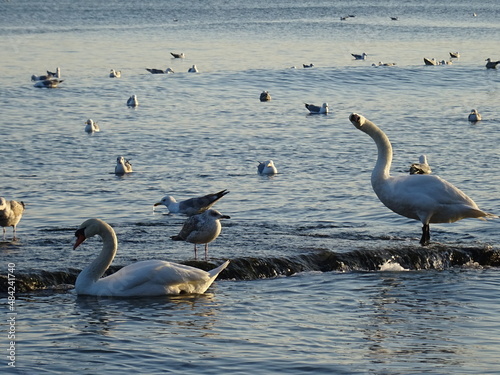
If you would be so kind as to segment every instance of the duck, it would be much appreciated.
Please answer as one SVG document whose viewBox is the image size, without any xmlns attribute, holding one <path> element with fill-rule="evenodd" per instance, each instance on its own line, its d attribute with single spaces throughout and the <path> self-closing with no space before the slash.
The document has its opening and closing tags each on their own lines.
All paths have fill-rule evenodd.
<svg viewBox="0 0 500 375">
<path fill-rule="evenodd" d="M 481 121 L 482 119 L 482 117 L 477 110 L 478 109 L 472 109 L 469 115 L 468 116 L 468 121 L 473 122 Z"/>
<path fill-rule="evenodd" d="M 118 156 L 120 157 L 117 157 L 117 163 L 115 167 L 115 174 L 118 175 L 124 175 L 124 174 L 133 172 L 132 165 L 131 163 L 122 156 Z"/>
<path fill-rule="evenodd" d="M 208 244 L 216 239 L 221 232 L 222 227 L 220 221 L 222 219 L 230 219 L 230 216 L 221 214 L 220 212 L 214 209 L 209 209 L 200 214 L 190 216 L 184 223 L 180 231 L 177 235 L 171 236 L 171 239 L 175 241 L 185 241 L 194 244 L 195 259 L 197 259 L 197 244 L 205 244 L 205 260 L 208 260 Z"/>
<path fill-rule="evenodd" d="M 111 69 L 110 72 L 109 77 L 112 78 L 120 78 L 121 76 L 121 71 L 117 71 L 113 69 Z"/>
<path fill-rule="evenodd" d="M 63 82 L 65 80 L 61 80 L 56 78 L 48 78 L 50 79 L 41 80 L 37 80 L 34 85 L 34 87 L 43 88 L 57 88 L 59 84 Z"/>
<path fill-rule="evenodd" d="M 154 203 L 153 207 L 157 206 L 162 205 L 166 206 L 171 214 L 179 213 L 184 215 L 191 216 L 202 213 L 210 208 L 218 201 L 227 194 L 230 192 L 226 189 L 215 193 L 209 194 L 202 196 L 188 199 L 177 202 L 173 196 L 167 195 L 162 198 L 159 202 Z"/>
<path fill-rule="evenodd" d="M 98 256 L 86 267 L 80 272 L 76 280 L 74 289 L 77 295 L 86 295 L 104 297 L 128 297 L 132 298 L 187 294 L 204 294 L 217 277 L 229 265 L 229 259 L 209 272 L 193 267 L 161 260 L 148 260 L 140 261 L 127 265 L 109 276 L 102 277 L 113 261 L 118 249 L 118 241 L 114 229 L 102 219 L 92 218 L 83 222 L 75 233 L 76 240 L 73 247 L 74 251 L 87 239 L 97 235 L 102 238 L 102 248 Z"/>
<path fill-rule="evenodd" d="M 390 169 L 393 155 L 391 142 L 385 133 L 371 121 L 356 113 L 352 113 L 349 118 L 354 127 L 369 135 L 374 141 L 378 150 L 378 157 L 371 176 L 372 188 L 382 203 L 388 208 L 401 216 L 420 221 L 422 225 L 422 235 L 419 243 L 424 247 L 430 243 L 430 223 L 450 223 L 467 218 L 474 218 L 485 219 L 498 217 L 481 210 L 474 201 L 463 192 L 450 183 L 433 174 L 419 174 L 395 176 L 390 176 Z"/>
<path fill-rule="evenodd" d="M 127 106 L 132 107 L 137 107 L 139 105 L 139 101 L 138 100 L 137 95 L 132 95 L 127 101 Z"/>
<path fill-rule="evenodd" d="M 0 197 L 0 224 L 3 228 L 3 239 L 5 242 L 6 236 L 6 227 L 13 227 L 13 235 L 12 240 L 17 240 L 16 233 L 17 226 L 20 221 L 25 210 L 25 205 L 23 201 L 8 200 L 3 197 Z"/>
<path fill-rule="evenodd" d="M 419 161 L 420 162 L 411 164 L 409 171 L 410 174 L 428 174 L 432 173 L 432 171 L 429 164 L 428 164 L 426 155 L 424 154 L 419 157 Z"/>
<path fill-rule="evenodd" d="M 356 60 L 366 60 L 367 54 L 363 52 L 362 54 L 352 54 L 351 52 L 351 54 L 354 58 Z"/>
<path fill-rule="evenodd" d="M 165 74 L 174 73 L 174 71 L 169 67 L 164 70 L 152 68 L 146 68 L 146 70 L 152 74 Z"/>
<path fill-rule="evenodd" d="M 99 132 L 100 130 L 100 128 L 98 124 L 91 119 L 88 119 L 85 123 L 85 132 L 89 133 Z"/>
<path fill-rule="evenodd" d="M 172 53 L 171 51 L 171 55 L 175 58 L 185 58 L 185 54 L 183 53 Z"/>
<path fill-rule="evenodd" d="M 191 65 L 193 66 L 189 68 L 188 71 L 188 72 L 193 73 L 197 73 L 198 71 L 197 67 L 195 66 L 197 65 Z"/>
<path fill-rule="evenodd" d="M 262 102 L 269 101 L 271 100 L 271 96 L 268 91 L 263 91 L 260 95 L 260 101 Z"/>
<path fill-rule="evenodd" d="M 493 61 L 489 58 L 488 58 L 484 61 L 487 61 L 486 66 L 487 69 L 496 69 L 496 67 L 500 62 L 500 61 Z"/>
<path fill-rule="evenodd" d="M 258 166 L 257 167 L 258 174 L 263 175 L 274 175 L 278 173 L 278 171 L 275 165 L 274 164 L 273 160 L 268 160 L 264 162 L 259 162 Z"/>
<path fill-rule="evenodd" d="M 322 106 L 317 106 L 313 104 L 311 104 L 305 103 L 305 107 L 308 109 L 311 114 L 326 114 L 329 112 L 329 108 L 328 103 L 323 103 Z"/>
</svg>

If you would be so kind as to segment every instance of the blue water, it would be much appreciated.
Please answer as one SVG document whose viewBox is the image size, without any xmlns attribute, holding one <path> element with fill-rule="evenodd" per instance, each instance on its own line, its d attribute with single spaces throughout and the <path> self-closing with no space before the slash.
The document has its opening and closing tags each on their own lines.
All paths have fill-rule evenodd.
<svg viewBox="0 0 500 375">
<path fill-rule="evenodd" d="M 497 70 L 485 70 L 485 58 L 498 59 L 500 5 L 496 1 L 422 2 L 364 1 L 343 2 L 255 1 L 166 2 L 26 1 L 3 2 L 0 9 L 0 95 L 3 123 L 0 129 L 1 196 L 26 202 L 26 211 L 18 227 L 18 240 L 0 241 L 1 276 L 13 262 L 18 282 L 43 274 L 34 290 L 16 293 L 16 369 L 2 356 L 2 373 L 107 373 L 260 373 L 499 374 L 498 222 L 467 219 L 451 224 L 431 224 L 431 244 L 425 251 L 419 246 L 420 224 L 392 213 L 379 202 L 369 183 L 376 156 L 374 141 L 350 125 L 348 114 L 358 111 L 385 130 L 394 147 L 393 174 L 403 173 L 425 152 L 434 172 L 460 188 L 485 211 L 500 214 L 498 166 L 500 77 Z M 232 219 L 224 221 L 221 235 L 208 246 L 212 263 L 231 258 L 231 268 L 204 295 L 140 300 L 114 300 L 76 297 L 70 288 L 53 278 L 59 272 L 78 273 L 95 255 L 101 242 L 92 239 L 76 251 L 71 250 L 76 228 L 88 217 L 99 217 L 115 227 L 119 242 L 116 266 L 146 259 L 192 261 L 193 245 L 168 239 L 179 231 L 185 218 L 152 206 L 166 194 L 183 199 L 224 189 L 232 191 L 215 206 Z M 63 82 L 58 89 L 35 89 L 29 77 L 61 66 Z M 120 178 L 113 174 L 116 156 L 130 158 L 135 173 Z M 257 176 L 258 160 L 273 159 L 280 173 L 272 178 Z M 424 67 L 424 56 L 447 60 L 455 50 L 462 54 L 452 65 Z M 309 116 L 303 102 L 331 105 L 328 116 Z M 327 254 L 343 257 L 334 267 L 309 260 Z M 83 130 L 88 117 L 98 122 L 102 131 L 89 137 Z M 475 107 L 483 116 L 481 123 L 469 124 L 466 115 Z M 144 68 L 170 68 L 177 73 L 151 76 Z M 136 94 L 141 104 L 135 110 L 124 105 L 129 95 Z M 0 339 L 3 354 L 8 350 L 8 323 Z M 353 61 L 351 53 L 367 52 L 367 61 Z M 268 89 L 273 100 L 261 104 L 259 94 Z M 108 79 L 110 68 L 122 71 L 120 79 Z M 172 59 L 169 52 L 185 52 L 186 59 Z M 372 67 L 380 61 L 397 63 L 395 67 Z M 304 259 L 298 268 L 285 269 L 296 259 Z M 266 270 L 257 278 L 249 264 Z M 201 71 L 197 74 L 186 73 L 193 63 Z M 8 298 L 1 298 L 7 316 Z M 342 22 L 340 16 L 355 15 Z"/>
</svg>

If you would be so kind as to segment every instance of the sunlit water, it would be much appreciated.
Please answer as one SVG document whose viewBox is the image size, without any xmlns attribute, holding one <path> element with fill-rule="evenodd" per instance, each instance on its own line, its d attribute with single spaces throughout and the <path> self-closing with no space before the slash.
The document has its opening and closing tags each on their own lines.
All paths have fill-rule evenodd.
<svg viewBox="0 0 500 375">
<path fill-rule="evenodd" d="M 94 239 L 72 252 L 74 229 L 88 217 L 100 217 L 114 226 L 120 242 L 115 264 L 123 266 L 134 261 L 155 258 L 183 262 L 193 259 L 193 245 L 168 239 L 179 231 L 184 218 L 152 206 L 166 194 L 183 199 L 225 189 L 231 190 L 215 207 L 232 218 L 223 222 L 222 235 L 208 247 L 211 260 L 232 259 L 232 264 L 205 296 L 126 301 L 76 297 L 71 291 L 36 291 L 17 295 L 17 368 L 4 368 L 13 373 L 85 373 L 151 373 L 277 373 L 484 374 L 500 372 L 498 361 L 498 220 L 484 222 L 472 219 L 430 226 L 433 244 L 425 251 L 419 247 L 420 223 L 393 214 L 379 202 L 368 181 L 377 156 L 374 142 L 348 122 L 350 112 L 361 113 L 385 130 L 394 147 L 393 174 L 403 173 L 425 152 L 434 172 L 459 187 L 486 211 L 499 214 L 499 74 L 484 67 L 486 57 L 499 60 L 498 46 L 500 6 L 495 2 L 350 2 L 197 2 L 188 4 L 155 0 L 147 2 L 65 2 L 13 1 L 1 3 L 0 22 L 2 125 L 0 129 L 1 196 L 26 202 L 27 209 L 18 229 L 18 240 L 0 242 L 1 274 L 14 262 L 19 280 L 31 273 L 50 277 L 40 287 L 49 287 L 56 272 L 78 273 L 93 257 L 101 243 Z M 61 66 L 63 82 L 58 89 L 35 89 L 29 77 Z M 113 174 L 116 156 L 130 158 L 135 173 L 120 178 Z M 280 173 L 272 178 L 257 175 L 258 160 L 273 159 Z M 427 67 L 422 57 L 446 59 L 457 50 L 462 56 L 451 65 Z M 310 117 L 303 103 L 329 103 L 331 114 Z M 264 276 L 292 274 L 297 270 L 336 270 L 332 272 L 310 272 L 263 280 L 249 272 L 255 268 Z M 88 117 L 98 122 L 102 131 L 89 137 L 83 130 Z M 311 257 L 327 258 L 329 254 L 344 256 L 335 264 L 312 263 Z M 469 124 L 466 115 L 475 107 L 483 116 L 481 123 Z M 151 76 L 144 68 L 170 68 L 177 73 Z M 129 95 L 136 94 L 141 104 L 135 110 L 124 105 Z M 351 53 L 367 52 L 367 61 L 353 61 Z M 273 100 L 261 104 L 259 94 L 268 89 Z M 107 78 L 111 68 L 122 71 L 122 79 Z M 380 61 L 397 63 L 395 67 L 372 67 Z M 169 52 L 185 52 L 186 59 L 173 59 Z M 197 75 L 186 72 L 193 63 L 201 70 Z M 314 63 L 314 69 L 302 69 L 303 64 Z M 300 258 L 297 268 L 286 268 Z M 342 22 L 339 16 L 356 15 Z"/>
</svg>

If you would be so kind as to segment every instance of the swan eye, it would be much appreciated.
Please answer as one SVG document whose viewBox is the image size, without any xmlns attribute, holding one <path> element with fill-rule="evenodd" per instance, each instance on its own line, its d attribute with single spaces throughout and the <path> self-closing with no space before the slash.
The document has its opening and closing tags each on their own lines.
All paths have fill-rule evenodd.
<svg viewBox="0 0 500 375">
<path fill-rule="evenodd" d="M 85 237 L 85 229 L 87 228 L 79 228 L 75 233 L 75 237 L 79 237 L 81 236 Z"/>
</svg>

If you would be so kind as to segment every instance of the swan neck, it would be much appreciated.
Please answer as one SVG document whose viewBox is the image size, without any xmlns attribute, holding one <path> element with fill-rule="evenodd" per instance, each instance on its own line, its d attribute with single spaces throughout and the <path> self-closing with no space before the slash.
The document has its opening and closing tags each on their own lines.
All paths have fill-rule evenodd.
<svg viewBox="0 0 500 375">
<path fill-rule="evenodd" d="M 82 282 L 87 282 L 94 283 L 101 277 L 111 264 L 116 254 L 117 248 L 117 238 L 113 230 L 107 228 L 103 228 L 98 234 L 102 239 L 103 242 L 102 249 L 97 258 L 88 265 L 77 278 Z"/>
<path fill-rule="evenodd" d="M 389 139 L 381 129 L 372 122 L 367 120 L 361 129 L 370 136 L 376 143 L 378 154 L 377 160 L 371 175 L 372 185 L 375 185 L 380 182 L 389 178 L 393 154 L 392 147 Z"/>
</svg>

